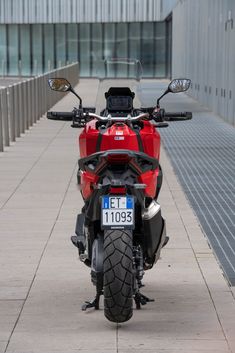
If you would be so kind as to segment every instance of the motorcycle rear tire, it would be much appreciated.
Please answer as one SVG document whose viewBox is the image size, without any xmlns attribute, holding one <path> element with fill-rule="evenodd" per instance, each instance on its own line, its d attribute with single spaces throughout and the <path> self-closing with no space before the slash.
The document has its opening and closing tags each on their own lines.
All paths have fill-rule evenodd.
<svg viewBox="0 0 235 353">
<path fill-rule="evenodd" d="M 105 316 L 109 321 L 119 323 L 128 321 L 132 317 L 133 311 L 133 261 L 132 238 L 132 231 L 128 230 L 105 230 L 104 233 L 104 288 L 104 312 Z"/>
</svg>

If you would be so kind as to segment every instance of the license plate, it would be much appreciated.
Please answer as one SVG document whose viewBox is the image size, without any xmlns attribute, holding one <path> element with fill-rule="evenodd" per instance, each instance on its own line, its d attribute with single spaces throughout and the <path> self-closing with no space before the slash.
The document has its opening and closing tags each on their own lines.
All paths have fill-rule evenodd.
<svg viewBox="0 0 235 353">
<path fill-rule="evenodd" d="M 118 229 L 122 229 L 126 228 L 133 229 L 134 227 L 134 198 L 130 196 L 102 196 L 102 207 L 101 211 L 102 215 L 102 228 Z"/>
</svg>

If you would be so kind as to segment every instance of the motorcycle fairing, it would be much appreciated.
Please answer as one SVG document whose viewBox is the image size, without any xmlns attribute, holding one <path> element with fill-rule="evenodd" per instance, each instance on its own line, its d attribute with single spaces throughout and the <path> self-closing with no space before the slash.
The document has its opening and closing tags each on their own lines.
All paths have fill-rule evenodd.
<svg viewBox="0 0 235 353">
<path fill-rule="evenodd" d="M 153 197 L 156 193 L 157 179 L 159 168 L 158 160 L 147 155 L 145 153 L 127 150 L 110 150 L 103 152 L 98 152 L 79 160 L 79 175 L 81 182 L 81 188 L 82 192 L 87 189 L 89 183 L 90 191 L 88 196 L 85 200 L 85 225 L 88 227 L 100 227 L 101 211 L 101 203 L 96 200 L 101 200 L 101 196 L 105 195 L 116 194 L 115 190 L 123 190 L 123 195 L 130 195 L 135 197 L 135 211 L 136 217 L 134 234 L 133 239 L 136 233 L 144 249 L 144 254 L 149 264 L 153 265 L 157 252 L 165 238 L 164 225 L 164 221 L 161 215 L 160 207 L 146 191 L 147 187 L 152 187 L 151 180 L 155 188 Z M 92 180 L 91 175 L 97 178 Z M 156 212 L 151 212 L 154 207 Z M 102 230 L 96 228 L 96 232 Z M 147 186 L 143 181 L 148 182 Z M 87 183 L 86 187 L 82 184 Z"/>
</svg>

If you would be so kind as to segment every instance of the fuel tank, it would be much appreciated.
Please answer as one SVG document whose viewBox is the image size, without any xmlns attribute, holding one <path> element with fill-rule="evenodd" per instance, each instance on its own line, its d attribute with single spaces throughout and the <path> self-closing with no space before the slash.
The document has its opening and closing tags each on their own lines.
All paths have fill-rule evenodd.
<svg viewBox="0 0 235 353">
<path fill-rule="evenodd" d="M 95 152 L 104 151 L 111 149 L 130 149 L 130 150 L 143 152 L 152 157 L 159 159 L 160 149 L 160 136 L 153 124 L 148 121 L 143 121 L 131 127 L 127 123 L 119 122 L 115 122 L 109 127 L 102 127 L 96 128 L 97 120 L 93 120 L 87 124 L 79 137 L 80 154 L 81 158 L 85 157 Z"/>
</svg>

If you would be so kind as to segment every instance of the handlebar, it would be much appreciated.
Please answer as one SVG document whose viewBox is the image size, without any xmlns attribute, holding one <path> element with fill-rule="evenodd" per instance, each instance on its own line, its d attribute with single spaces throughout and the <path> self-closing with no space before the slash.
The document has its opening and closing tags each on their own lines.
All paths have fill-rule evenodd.
<svg viewBox="0 0 235 353">
<path fill-rule="evenodd" d="M 92 119 L 95 119 L 102 122 L 122 121 L 131 122 L 136 122 L 143 119 L 152 120 L 157 121 L 155 122 L 161 123 L 165 121 L 181 121 L 188 120 L 192 119 L 192 112 L 167 112 L 163 109 L 157 112 L 153 112 L 153 107 L 152 111 L 140 112 L 142 113 L 136 116 L 131 116 L 130 114 L 125 117 L 114 117 L 109 114 L 108 116 L 101 116 L 94 113 L 90 111 L 87 111 L 75 109 L 71 112 L 61 112 L 49 111 L 47 114 L 47 118 L 52 120 L 56 120 L 73 121 L 73 127 L 83 127 L 86 122 Z M 81 121 L 81 124 L 78 122 Z"/>
<path fill-rule="evenodd" d="M 60 112 L 51 111 L 47 112 L 47 118 L 51 120 L 59 120 L 72 121 L 75 115 L 75 113 L 73 112 Z"/>
<path fill-rule="evenodd" d="M 96 114 L 90 113 L 89 112 L 88 116 L 96 119 L 100 121 L 106 122 L 113 121 L 129 121 L 134 122 L 145 118 L 149 118 L 149 114 L 148 113 L 144 113 L 140 114 L 139 115 L 134 117 L 130 115 L 127 115 L 127 117 L 113 117 L 110 115 L 109 115 L 106 117 L 101 116 Z"/>
<path fill-rule="evenodd" d="M 191 120 L 192 118 L 192 112 L 164 112 L 164 116 L 163 117 L 165 121 L 178 121 Z"/>
</svg>

